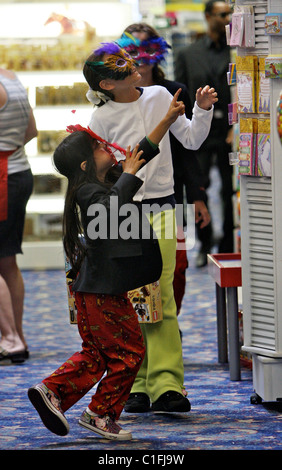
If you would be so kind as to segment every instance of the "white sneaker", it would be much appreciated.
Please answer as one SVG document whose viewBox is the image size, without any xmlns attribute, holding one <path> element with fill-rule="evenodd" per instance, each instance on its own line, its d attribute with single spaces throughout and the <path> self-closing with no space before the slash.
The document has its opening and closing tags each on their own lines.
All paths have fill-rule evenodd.
<svg viewBox="0 0 282 470">
<path fill-rule="evenodd" d="M 45 426 L 52 432 L 58 435 L 65 436 L 69 431 L 69 426 L 67 421 L 63 413 L 60 405 L 61 401 L 55 394 L 42 383 L 40 383 L 28 389 L 28 396 L 31 402 L 39 414 L 42 421 Z"/>
<path fill-rule="evenodd" d="M 132 434 L 129 432 L 124 430 L 113 420 L 107 415 L 103 416 L 97 416 L 91 415 L 85 410 L 82 414 L 79 420 L 79 424 L 92 431 L 103 436 L 108 439 L 115 440 L 128 440 L 132 439 Z"/>
</svg>

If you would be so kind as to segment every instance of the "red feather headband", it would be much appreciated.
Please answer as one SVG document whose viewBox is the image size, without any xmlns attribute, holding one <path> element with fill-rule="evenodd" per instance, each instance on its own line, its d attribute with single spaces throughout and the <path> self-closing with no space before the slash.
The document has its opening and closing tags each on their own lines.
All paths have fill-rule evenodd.
<svg viewBox="0 0 282 470">
<path fill-rule="evenodd" d="M 78 124 L 74 125 L 69 125 L 66 129 L 67 132 L 72 133 L 78 131 L 82 131 L 86 132 L 98 141 L 104 143 L 108 146 L 112 147 L 116 150 L 117 150 L 121 153 L 126 156 L 126 150 L 121 147 L 116 143 L 110 143 L 102 138 L 98 135 L 93 132 L 89 127 L 89 126 L 86 128 Z"/>
</svg>

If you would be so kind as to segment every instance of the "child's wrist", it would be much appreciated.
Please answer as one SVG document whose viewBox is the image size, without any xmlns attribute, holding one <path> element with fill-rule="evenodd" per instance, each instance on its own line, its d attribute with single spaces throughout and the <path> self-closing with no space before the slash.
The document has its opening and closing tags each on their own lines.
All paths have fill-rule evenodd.
<svg viewBox="0 0 282 470">
<path fill-rule="evenodd" d="M 155 150 L 158 148 L 158 144 L 156 144 L 150 140 L 148 136 L 146 136 L 146 139 L 152 148 Z"/>
</svg>

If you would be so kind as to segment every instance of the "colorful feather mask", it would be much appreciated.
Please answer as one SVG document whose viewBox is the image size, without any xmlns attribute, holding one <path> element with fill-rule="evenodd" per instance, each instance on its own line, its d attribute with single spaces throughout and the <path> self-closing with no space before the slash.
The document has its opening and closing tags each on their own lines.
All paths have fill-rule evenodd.
<svg viewBox="0 0 282 470">
<path fill-rule="evenodd" d="M 140 41 L 139 39 L 128 33 L 124 33 L 121 38 L 116 41 L 118 45 L 122 48 L 127 51 L 130 56 L 139 63 L 153 64 L 158 63 L 165 60 L 165 56 L 168 52 L 171 47 L 162 37 L 153 37 L 146 40 Z"/>
<path fill-rule="evenodd" d="M 105 61 L 86 61 L 86 64 L 95 72 L 101 76 L 101 78 L 110 78 L 116 80 L 122 80 L 132 73 L 133 66 L 137 65 L 134 59 L 124 50 L 117 44 L 113 42 L 114 43 L 103 43 L 102 47 L 99 48 L 94 51 L 95 56 L 97 57 L 101 56 L 102 58 L 105 54 L 109 55 Z"/>
</svg>

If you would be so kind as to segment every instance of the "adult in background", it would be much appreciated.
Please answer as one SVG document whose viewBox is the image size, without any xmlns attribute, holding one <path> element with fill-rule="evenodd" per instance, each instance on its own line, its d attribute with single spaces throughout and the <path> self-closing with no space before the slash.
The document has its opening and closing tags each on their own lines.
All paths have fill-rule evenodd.
<svg viewBox="0 0 282 470">
<path fill-rule="evenodd" d="M 153 27 L 143 22 L 130 24 L 125 30 L 121 38 L 117 41 L 138 63 L 138 71 L 142 78 L 139 83 L 140 86 L 148 86 L 159 85 L 165 87 L 173 96 L 180 87 L 182 90 L 178 98 L 185 104 L 185 113 L 187 117 L 191 118 L 192 114 L 192 104 L 186 86 L 178 82 L 166 79 L 165 74 L 160 65 L 164 61 L 170 47 L 164 39 L 158 33 Z M 210 216 L 205 203 L 206 199 L 207 201 L 203 178 L 195 152 L 187 149 L 176 139 L 171 132 L 169 133 L 173 165 L 174 187 L 174 192 L 176 203 L 180 205 L 184 203 L 184 191 L 187 203 L 195 205 L 195 221 L 201 229 L 210 223 Z M 181 248 L 176 250 L 176 264 L 173 283 L 175 299 L 177 308 L 177 314 L 179 314 L 185 292 L 186 282 L 186 270 L 188 267 L 187 253 L 185 249 L 185 241 L 182 229 L 182 220 L 178 227 L 178 242 Z"/>
<path fill-rule="evenodd" d="M 10 345 L 5 341 L 5 348 L 1 345 L 0 352 L 0 363 L 9 360 L 13 363 L 24 360 L 29 354 L 22 327 L 24 296 L 24 282 L 16 260 L 16 255 L 22 252 L 22 243 L 26 206 L 33 189 L 33 177 L 24 147 L 27 142 L 38 135 L 33 113 L 24 87 L 12 70 L 0 69 L 0 274 L 3 278 L 9 290 L 13 312 L 13 322 L 16 327 L 17 334 L 21 341 Z M 10 309 L 2 309 L 1 315 L 5 315 Z M 6 330 L 8 317 L 2 319 L 1 325 L 6 321 Z M 1 329 L 1 336 L 6 335 Z"/>
<path fill-rule="evenodd" d="M 179 50 L 176 56 L 175 67 L 175 80 L 185 83 L 191 98 L 194 96 L 197 88 L 207 83 L 218 91 L 218 101 L 215 105 L 214 115 L 209 135 L 197 152 L 198 160 L 204 176 L 204 185 L 207 190 L 210 184 L 210 170 L 213 164 L 217 165 L 221 178 L 221 191 L 223 222 L 223 235 L 218 247 L 218 252 L 233 252 L 233 214 L 232 197 L 233 193 L 232 180 L 232 168 L 229 164 L 228 154 L 231 150 L 232 136 L 232 128 L 228 122 L 228 105 L 231 101 L 230 90 L 227 80 L 227 73 L 230 61 L 230 48 L 226 42 L 225 26 L 230 22 L 231 9 L 229 5 L 221 0 L 209 0 L 205 6 L 204 14 L 207 24 L 207 31 L 205 35 L 193 43 Z M 197 266 L 201 267 L 207 264 L 207 255 L 211 250 L 213 243 L 212 223 L 205 228 L 197 231 L 198 238 L 201 244 L 197 259 Z"/>
</svg>

